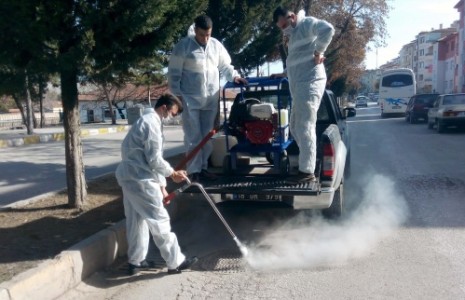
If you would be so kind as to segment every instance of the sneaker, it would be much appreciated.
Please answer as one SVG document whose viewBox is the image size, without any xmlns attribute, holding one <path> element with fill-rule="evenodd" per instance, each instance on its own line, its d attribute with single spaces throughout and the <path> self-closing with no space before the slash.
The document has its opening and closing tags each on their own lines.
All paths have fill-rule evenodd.
<svg viewBox="0 0 465 300">
<path fill-rule="evenodd" d="M 290 184 L 298 184 L 315 182 L 316 180 L 316 178 L 314 174 L 312 173 L 307 173 L 299 171 L 297 175 L 293 176 L 286 181 Z"/>
<path fill-rule="evenodd" d="M 175 269 L 168 269 L 168 274 L 178 274 L 182 272 L 182 270 L 188 269 L 189 268 L 196 263 L 197 263 L 198 259 L 196 256 L 186 259 Z"/>
<path fill-rule="evenodd" d="M 208 171 L 209 170 L 203 169 L 202 168 L 200 175 L 203 178 L 210 180 L 214 180 L 218 179 L 218 175 L 215 174 Z"/>
</svg>

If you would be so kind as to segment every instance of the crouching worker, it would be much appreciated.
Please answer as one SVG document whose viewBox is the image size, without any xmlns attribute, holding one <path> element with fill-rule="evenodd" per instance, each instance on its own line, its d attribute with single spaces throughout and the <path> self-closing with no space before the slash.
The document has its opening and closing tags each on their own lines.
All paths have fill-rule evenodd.
<svg viewBox="0 0 465 300">
<path fill-rule="evenodd" d="M 175 171 L 163 157 L 163 144 L 162 119 L 173 117 L 182 112 L 182 102 L 172 94 L 165 94 L 160 97 L 156 103 L 155 108 L 150 110 L 135 122 L 123 141 L 121 149 L 122 159 L 116 170 L 116 177 L 123 191 L 123 197 L 126 220 L 126 230 L 128 245 L 128 275 L 135 275 L 142 268 L 151 267 L 145 259 L 148 251 L 150 233 L 168 267 L 168 274 L 176 274 L 189 267 L 198 260 L 194 257 L 187 259 L 181 251 L 175 233 L 171 232 L 170 217 L 163 204 L 164 190 L 166 183 L 165 177 L 169 177 L 176 183 L 182 182 L 188 176 L 184 170 Z"/>
</svg>

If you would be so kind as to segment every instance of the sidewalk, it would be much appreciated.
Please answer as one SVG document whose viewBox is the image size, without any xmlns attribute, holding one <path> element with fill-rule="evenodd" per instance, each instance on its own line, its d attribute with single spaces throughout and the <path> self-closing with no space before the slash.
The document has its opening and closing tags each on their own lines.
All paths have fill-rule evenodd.
<svg viewBox="0 0 465 300">
<path fill-rule="evenodd" d="M 51 126 L 43 128 L 36 128 L 33 135 L 27 135 L 27 129 L 15 129 L 11 130 L 7 129 L 0 130 L 0 148 L 13 147 L 17 147 L 32 144 L 52 142 L 65 140 L 63 124 L 55 126 Z M 129 130 L 130 126 L 127 122 L 127 120 L 117 120 L 117 125 L 112 125 L 110 120 L 104 123 L 91 123 L 81 124 L 81 137 L 103 134 L 120 132 Z"/>
</svg>

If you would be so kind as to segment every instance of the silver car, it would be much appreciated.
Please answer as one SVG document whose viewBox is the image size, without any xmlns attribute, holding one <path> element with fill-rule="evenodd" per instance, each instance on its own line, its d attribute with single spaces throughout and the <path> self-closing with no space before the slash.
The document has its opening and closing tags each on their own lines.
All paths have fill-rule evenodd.
<svg viewBox="0 0 465 300">
<path fill-rule="evenodd" d="M 356 98 L 355 106 L 358 107 L 364 106 L 362 107 L 368 107 L 368 102 L 369 98 L 364 96 L 360 96 Z"/>
<path fill-rule="evenodd" d="M 465 126 L 465 92 L 460 94 L 449 94 L 439 95 L 432 107 L 428 111 L 428 128 L 433 129 L 435 126 L 439 133 L 443 133 L 448 126 Z"/>
</svg>

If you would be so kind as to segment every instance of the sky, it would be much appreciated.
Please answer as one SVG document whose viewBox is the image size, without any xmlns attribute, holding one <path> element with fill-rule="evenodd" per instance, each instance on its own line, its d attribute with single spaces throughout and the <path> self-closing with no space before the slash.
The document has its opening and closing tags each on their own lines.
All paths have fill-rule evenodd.
<svg viewBox="0 0 465 300">
<path fill-rule="evenodd" d="M 459 12 L 454 7 L 460 0 L 391 0 L 387 2 L 392 8 L 389 13 L 389 17 L 386 20 L 386 27 L 389 36 L 386 39 L 386 47 L 378 49 L 378 56 L 375 49 L 367 53 L 365 64 L 367 69 L 375 69 L 385 63 L 397 57 L 403 45 L 407 44 L 412 41 L 419 32 L 424 31 L 429 31 L 433 28 L 437 30 L 442 23 L 444 28 L 449 27 L 455 20 L 459 20 Z"/>
</svg>

